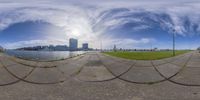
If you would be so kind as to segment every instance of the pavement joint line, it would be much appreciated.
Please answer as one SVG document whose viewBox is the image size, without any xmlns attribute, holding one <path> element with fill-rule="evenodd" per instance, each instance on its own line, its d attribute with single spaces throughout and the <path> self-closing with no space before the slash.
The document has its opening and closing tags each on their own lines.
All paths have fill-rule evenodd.
<svg viewBox="0 0 200 100">
<path fill-rule="evenodd" d="M 132 81 L 119 77 L 119 79 L 130 83 L 141 84 L 154 84 L 159 83 L 165 81 L 165 79 L 156 81 L 143 82 Z M 137 63 L 137 60 L 136 61 Z M 135 65 L 135 67 L 136 67 L 136 66 Z M 114 73 L 113 72 L 113 74 L 114 74 Z"/>
<path fill-rule="evenodd" d="M 145 84 L 149 85 L 162 82 L 166 80 L 165 79 L 156 81 L 148 82 L 141 82 L 133 81 L 122 78 L 120 76 L 116 78 L 118 79 L 129 83 L 140 84 Z M 132 67 L 129 68 L 123 75 L 127 73 L 133 68 L 136 67 L 134 65 L 136 64 L 136 60 L 135 62 L 132 66 Z M 108 69 L 111 74 L 113 74 L 113 76 L 116 76 L 116 74 L 112 72 L 112 71 Z M 122 75 L 121 74 L 121 76 L 122 76 Z"/>
<path fill-rule="evenodd" d="M 173 61 L 172 61 L 171 60 L 164 63 L 159 64 L 155 65 L 152 59 L 151 62 L 150 60 L 152 66 L 156 72 L 158 72 L 159 75 L 165 79 L 162 80 L 146 82 L 136 82 L 121 78 L 121 76 L 129 72 L 131 69 L 136 67 L 135 65 L 137 61 L 138 60 L 134 61 L 134 63 L 127 69 L 129 70 L 127 70 L 122 73 L 118 75 L 117 75 L 110 70 L 106 64 L 104 64 L 99 54 L 97 53 L 93 54 L 89 54 L 88 60 L 87 61 L 86 59 L 86 63 L 82 64 L 80 69 L 79 69 L 77 73 L 76 72 L 70 76 L 74 76 L 75 79 L 77 75 L 80 74 L 80 73 L 85 66 L 84 65 L 89 62 L 89 58 L 90 60 L 92 55 L 93 56 L 96 55 L 105 68 L 115 77 L 103 80 L 99 80 L 89 81 L 80 80 L 78 81 L 89 82 L 103 82 L 110 81 L 115 79 L 119 79 L 123 81 L 130 82 L 128 83 L 145 84 L 153 84 L 162 82 L 167 81 L 171 82 L 175 84 L 186 86 L 200 86 L 200 84 L 190 84 L 182 83 L 171 80 L 171 78 L 172 78 L 179 74 L 186 68 L 188 63 L 191 59 L 193 57 L 194 53 L 191 53 L 191 54 L 185 63 L 181 68 L 179 71 L 178 71 L 173 75 L 169 77 L 164 76 L 157 68 L 156 66 L 159 66 L 165 64 L 169 64 L 167 63 L 179 66 L 181 65 L 173 64 L 174 59 L 172 59 Z M 6 71 L 14 77 L 18 79 L 16 83 L 20 81 L 23 81 L 28 83 L 37 84 L 55 84 L 65 82 L 66 78 L 65 80 L 63 80 L 56 82 L 35 82 L 26 80 L 27 77 L 31 75 L 30 74 L 38 67 L 34 67 L 30 73 L 25 76 L 25 79 L 24 77 L 22 78 L 19 77 L 15 74 L 10 71 L 7 67 L 3 65 L 1 60 L 0 59 L 0 63 L 6 70 Z M 59 70 L 58 68 L 57 71 L 58 69 L 64 76 L 64 72 Z M 14 84 L 15 84 L 15 82 L 13 82 L 7 85 Z M 110 58 L 112 59 L 116 61 L 114 58 Z M 178 59 L 177 57 L 175 60 L 179 60 Z M 188 55 L 185 55 L 182 57 L 186 56 Z M 104 54 L 103 56 L 105 56 Z M 1 83 L 0 85 L 1 87 Z"/>
<path fill-rule="evenodd" d="M 19 64 L 24 65 L 28 67 L 37 68 L 53 68 L 57 66 L 38 66 L 40 67 L 32 65 L 23 63 L 15 60 L 14 59 L 10 59 L 13 61 Z"/>
<path fill-rule="evenodd" d="M 31 67 L 36 68 L 34 67 L 39 68 L 52 68 L 56 67 L 60 65 L 63 65 L 61 64 L 50 66 L 36 66 L 28 64 L 27 64 L 14 60 L 16 58 L 11 59 L 13 58 L 10 58 L 11 60 L 19 64 L 24 65 L 28 67 Z M 80 56 L 78 59 L 82 58 L 84 56 Z M 71 57 L 70 59 L 66 59 L 68 60 L 72 59 Z M 38 63 L 37 61 L 36 63 Z M 66 64 L 65 62 L 64 64 Z M 61 61 L 61 60 L 60 59 L 60 61 Z M 52 61 L 52 63 L 53 63 L 53 62 Z M 67 63 L 68 63 L 68 62 L 67 61 Z"/>
<path fill-rule="evenodd" d="M 62 80 L 54 82 L 37 82 L 26 80 L 25 78 L 21 78 L 15 74 L 5 67 L 6 70 L 14 77 L 22 81 L 27 83 L 38 84 L 42 85 L 51 84 L 56 84 L 64 82 L 66 80 Z M 34 70 L 38 68 L 33 68 Z M 30 76 L 29 75 L 29 77 L 30 77 Z"/>
<path fill-rule="evenodd" d="M 12 57 L 19 59 L 28 61 L 41 62 L 51 62 L 62 61 L 66 60 L 77 57 L 83 55 L 87 54 L 85 53 L 81 54 L 79 54 L 75 56 L 73 56 L 63 59 L 52 60 L 46 61 L 35 60 L 27 59 L 21 57 L 11 56 L 7 55 L 7 56 Z M 4 53 L 4 55 L 5 55 L 5 54 Z"/>
<path fill-rule="evenodd" d="M 189 67 L 187 65 L 187 68 L 195 69 L 196 68 L 196 69 L 200 68 L 200 67 Z"/>
<path fill-rule="evenodd" d="M 169 64 L 167 63 L 178 66 L 184 66 L 182 65 L 181 65 L 173 63 L 175 61 L 180 60 L 178 58 L 176 59 L 172 59 L 172 62 L 171 60 L 169 61 L 164 61 L 165 63 L 158 64 L 156 65 L 154 63 L 154 66 L 161 66 L 159 65 Z M 183 57 L 186 56 L 188 55 L 184 55 Z M 151 62 L 153 62 L 152 60 Z"/>
<path fill-rule="evenodd" d="M 160 80 L 152 82 L 140 82 L 132 81 L 125 79 L 124 79 L 120 77 L 117 78 L 119 79 L 130 83 L 143 84 L 152 84 L 159 83 L 165 81 L 164 79 L 162 80 Z M 112 71 L 108 69 L 110 73 L 111 73 L 115 76 L 116 76 Z M 123 74 L 125 74 L 130 71 L 130 69 L 134 68 L 133 67 L 131 68 L 125 73 Z M 136 65 L 136 60 L 135 63 Z M 137 66 L 133 66 L 135 67 Z"/>
<path fill-rule="evenodd" d="M 71 77 L 75 77 L 76 76 L 80 73 L 84 66 L 87 62 L 85 63 L 81 65 L 79 70 L 75 72 L 70 75 Z M 91 56 L 89 55 L 88 59 L 86 60 L 88 61 L 89 60 Z"/>
<path fill-rule="evenodd" d="M 4 84 L 0 84 L 0 86 L 4 86 L 11 85 L 15 84 L 23 80 L 19 79 L 15 80 L 17 81 L 9 82 Z M 35 69 L 36 68 L 32 68 L 32 69 L 29 73 L 22 77 L 22 79 L 25 79 L 30 76 L 30 75 Z M 3 62 L 0 60 L 0 63 L 5 70 L 10 74 L 12 73 L 9 73 L 5 65 L 1 63 Z M 11 76 L 13 76 L 12 74 Z M 15 78 L 15 77 L 14 76 L 14 78 Z"/>
<path fill-rule="evenodd" d="M 171 78 L 168 78 L 164 75 L 154 66 L 155 70 L 164 78 L 168 81 L 175 84 L 185 86 L 191 86 L 196 87 L 200 87 L 200 84 L 191 84 L 183 83 L 172 80 L 171 81 L 172 76 Z M 191 59 L 194 54 L 195 53 L 192 53 L 188 60 L 185 62 L 184 66 L 182 66 L 182 69 L 173 76 L 173 77 L 181 73 L 186 67 L 187 64 Z"/>
<path fill-rule="evenodd" d="M 61 80 L 56 82 L 38 82 L 30 81 L 26 80 L 27 77 L 31 77 L 30 76 L 35 69 L 38 69 L 36 67 L 32 68 L 31 72 L 25 76 L 26 77 L 21 78 L 12 72 L 6 67 L 2 64 L 2 61 L 1 63 L 2 65 L 5 70 L 11 75 L 17 79 L 18 79 L 17 82 L 20 81 L 22 81 L 28 83 L 37 84 L 41 85 L 50 84 L 56 84 L 63 83 L 66 79 L 65 80 Z M 64 75 L 63 76 L 65 75 L 62 73 L 60 73 Z M 1 87 L 1 83 L 0 85 Z"/>
<path fill-rule="evenodd" d="M 101 61 L 103 65 L 109 72 L 110 73 L 115 77 L 112 78 L 101 80 L 88 81 L 77 79 L 79 78 L 76 78 L 74 79 L 82 82 L 94 82 L 92 83 L 97 82 L 105 82 L 114 80 L 118 78 L 129 71 L 133 66 L 133 65 L 128 68 L 128 70 L 127 70 L 122 73 L 118 75 L 113 75 L 110 71 L 106 66 L 106 64 L 105 66 L 97 53 L 91 55 L 96 55 L 100 61 Z M 82 70 L 82 69 L 81 68 L 81 70 Z"/>
<path fill-rule="evenodd" d="M 83 69 L 85 66 L 83 66 L 87 63 L 83 64 L 82 66 L 76 74 L 76 76 L 74 77 L 75 80 L 83 82 L 94 82 L 92 83 L 97 82 L 104 82 L 113 80 L 115 78 L 111 78 L 103 80 L 99 80 L 89 81 L 83 80 L 76 78 L 77 75 L 78 77 L 78 73 L 79 75 Z M 89 61 L 90 58 L 91 60 L 91 55 L 95 56 L 94 55 L 96 54 L 90 54 L 89 59 L 88 57 L 87 64 Z"/>
<path fill-rule="evenodd" d="M 16 65 L 18 64 L 16 64 L 10 64 L 5 66 L 10 67 Z M 1 66 L 3 64 L 2 62 Z"/>
<path fill-rule="evenodd" d="M 124 79 L 119 77 L 118 79 L 120 79 L 127 82 L 131 83 L 142 84 L 153 84 L 163 82 L 168 80 L 165 79 L 152 82 L 136 82 Z M 159 65 L 167 64 L 169 62 L 160 64 Z M 112 72 L 110 73 L 115 74 L 111 71 L 108 72 Z M 182 56 L 182 55 L 181 54 L 181 56 Z M 185 56 L 186 56 L 186 55 L 185 54 Z M 171 60 L 170 59 L 170 61 L 171 61 Z M 152 66 L 153 66 L 153 65 L 152 64 Z"/>
</svg>

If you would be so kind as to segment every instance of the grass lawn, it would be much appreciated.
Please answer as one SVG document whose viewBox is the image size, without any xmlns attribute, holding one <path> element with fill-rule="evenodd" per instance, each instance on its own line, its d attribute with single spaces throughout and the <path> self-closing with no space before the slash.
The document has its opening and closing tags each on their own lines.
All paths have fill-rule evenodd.
<svg viewBox="0 0 200 100">
<path fill-rule="evenodd" d="M 156 51 L 148 52 L 150 51 L 146 52 L 132 52 L 122 51 L 119 51 L 115 52 L 104 52 L 104 54 L 108 54 L 109 55 L 119 57 L 128 59 L 141 60 L 156 60 L 164 58 L 168 58 L 173 56 L 173 52 L 171 51 Z M 191 51 L 188 50 L 179 50 L 175 52 L 175 55 L 178 55 L 183 54 Z"/>
</svg>

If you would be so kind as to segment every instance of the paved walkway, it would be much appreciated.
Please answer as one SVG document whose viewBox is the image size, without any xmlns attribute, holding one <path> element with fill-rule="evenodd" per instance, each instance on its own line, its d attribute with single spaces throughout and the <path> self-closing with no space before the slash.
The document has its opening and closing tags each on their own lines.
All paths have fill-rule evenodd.
<svg viewBox="0 0 200 100">
<path fill-rule="evenodd" d="M 136 60 L 128 60 L 120 58 L 113 57 L 98 53 L 90 53 L 72 58 L 58 61 L 48 62 L 40 62 L 30 61 L 12 57 L 7 56 L 3 54 L 0 54 L 0 100 L 200 100 L 200 53 L 196 52 L 196 51 L 170 58 L 159 60 L 146 61 Z"/>
</svg>

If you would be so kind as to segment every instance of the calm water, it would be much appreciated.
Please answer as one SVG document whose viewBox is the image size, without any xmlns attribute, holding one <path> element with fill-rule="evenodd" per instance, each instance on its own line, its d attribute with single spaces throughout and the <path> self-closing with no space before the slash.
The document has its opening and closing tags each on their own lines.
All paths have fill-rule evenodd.
<svg viewBox="0 0 200 100">
<path fill-rule="evenodd" d="M 85 51 L 76 51 L 72 52 L 68 51 L 25 51 L 11 50 L 7 50 L 6 53 L 7 54 L 11 56 L 13 56 L 25 59 L 33 60 L 46 61 L 57 60 L 64 59 L 75 56 L 81 54 L 85 53 Z"/>
</svg>

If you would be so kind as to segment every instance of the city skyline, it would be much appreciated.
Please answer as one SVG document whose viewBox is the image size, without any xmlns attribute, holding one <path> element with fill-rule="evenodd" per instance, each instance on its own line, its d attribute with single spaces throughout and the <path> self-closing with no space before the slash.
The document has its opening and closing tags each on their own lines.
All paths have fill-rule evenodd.
<svg viewBox="0 0 200 100">
<path fill-rule="evenodd" d="M 79 1 L 65 0 L 67 1 L 61 0 L 57 1 L 53 0 L 43 0 L 41 1 L 37 0 L 33 3 L 30 3 L 23 0 L 16 1 L 16 2 L 8 0 L 9 1 L 0 1 L 3 3 L 0 9 L 1 13 L 0 14 L 0 45 L 6 48 L 19 48 L 23 46 L 50 45 L 59 45 L 68 44 L 68 38 L 76 38 L 81 43 L 89 43 L 92 48 L 105 49 L 112 49 L 114 44 L 115 45 L 120 48 L 131 49 L 135 48 L 142 49 L 148 49 L 154 47 L 162 49 L 172 49 L 172 34 L 176 34 L 175 38 L 176 40 L 176 49 L 195 49 L 199 47 L 200 37 L 200 25 L 198 22 L 200 19 L 198 11 L 200 2 L 193 0 L 189 2 L 187 0 L 163 1 L 154 0 L 150 1 L 144 0 L 141 1 L 137 0 L 134 1 L 128 0 L 121 1 L 117 0 L 104 1 L 100 3 L 96 3 L 95 1 L 87 0 L 89 3 Z M 81 47 L 82 44 L 77 45 Z"/>
<path fill-rule="evenodd" d="M 200 100 L 200 7 L 200 0 L 0 0 L 0 74 L 1 100 L 93 100 Z"/>
<path fill-rule="evenodd" d="M 78 47 L 78 43 L 79 45 L 78 40 L 78 39 L 71 38 L 69 39 L 69 43 L 67 46 L 66 44 L 60 45 L 51 45 L 53 44 L 45 45 L 41 45 L 31 46 L 25 47 L 15 48 L 15 50 L 28 50 L 43 51 L 79 51 L 83 50 L 86 51 L 91 50 L 94 48 L 89 48 L 89 44 L 87 43 L 82 43 L 82 45 L 81 43 L 82 47 Z M 0 48 L 1 50 L 1 45 Z"/>
</svg>

